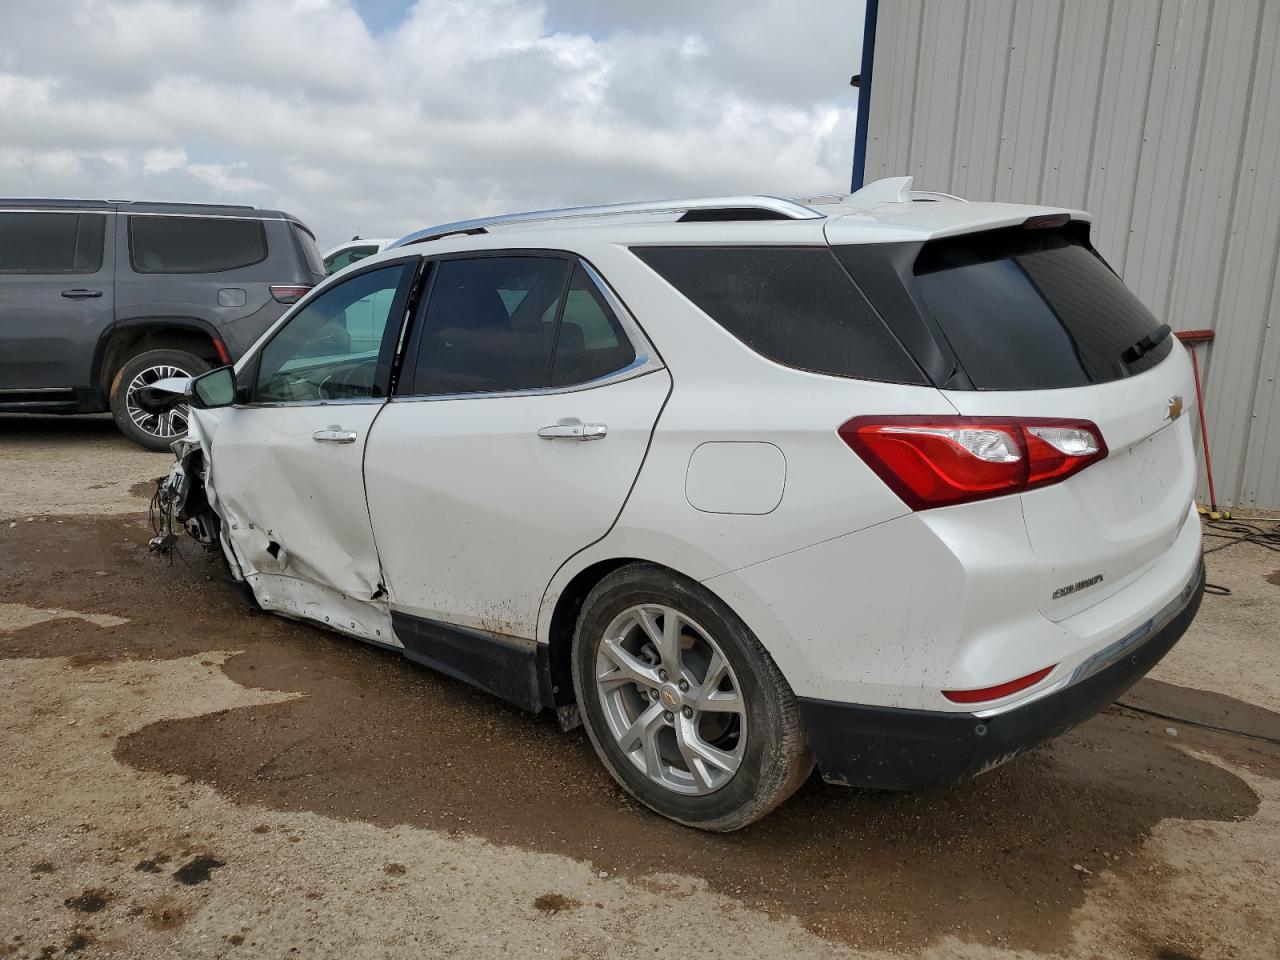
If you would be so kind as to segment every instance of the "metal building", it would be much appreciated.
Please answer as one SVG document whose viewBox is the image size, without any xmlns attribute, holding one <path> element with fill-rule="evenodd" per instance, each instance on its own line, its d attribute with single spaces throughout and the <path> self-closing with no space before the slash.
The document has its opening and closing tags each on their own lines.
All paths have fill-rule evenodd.
<svg viewBox="0 0 1280 960">
<path fill-rule="evenodd" d="M 1093 242 L 1151 309 L 1177 330 L 1212 328 L 1216 339 L 1199 348 L 1218 501 L 1233 506 L 1280 508 L 1280 289 L 1280 2 L 1273 0 L 868 0 L 853 186 L 885 176 L 913 174 L 917 186 L 977 199 L 1044 203 L 1082 208 L 1094 213 Z"/>
</svg>

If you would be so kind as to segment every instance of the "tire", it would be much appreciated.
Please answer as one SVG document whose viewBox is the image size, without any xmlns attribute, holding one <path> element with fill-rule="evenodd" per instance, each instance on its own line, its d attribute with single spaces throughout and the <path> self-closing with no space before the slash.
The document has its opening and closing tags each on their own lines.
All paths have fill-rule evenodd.
<svg viewBox="0 0 1280 960">
<path fill-rule="evenodd" d="M 813 769 L 813 757 L 792 689 L 752 632 L 726 604 L 692 580 L 653 564 L 633 563 L 614 571 L 601 580 L 585 600 L 576 628 L 572 654 L 574 687 L 585 728 L 601 762 L 624 789 L 655 812 L 685 825 L 718 832 L 738 830 L 766 815 L 796 790 Z M 679 628 L 679 654 L 660 653 L 655 638 L 667 639 L 666 624 L 672 613 Z M 717 653 L 728 668 L 721 671 Z"/>
<path fill-rule="evenodd" d="M 168 376 L 195 376 L 210 369 L 210 365 L 198 357 L 183 350 L 171 349 L 158 349 L 141 352 L 127 360 L 112 382 L 110 394 L 110 405 L 113 417 L 121 433 L 134 442 L 152 451 L 167 451 L 174 439 L 185 435 L 187 427 L 186 405 L 180 406 L 165 414 L 147 414 L 131 402 L 132 393 L 139 387 Z"/>
</svg>

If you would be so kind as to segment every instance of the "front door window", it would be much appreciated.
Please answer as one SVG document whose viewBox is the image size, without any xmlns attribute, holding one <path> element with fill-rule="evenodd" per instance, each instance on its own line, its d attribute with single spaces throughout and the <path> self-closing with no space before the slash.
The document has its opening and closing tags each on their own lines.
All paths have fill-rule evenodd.
<svg viewBox="0 0 1280 960">
<path fill-rule="evenodd" d="M 412 269 L 408 264 L 400 263 L 356 275 L 318 295 L 289 320 L 261 352 L 254 394 L 254 402 L 330 401 L 385 396 L 390 359 L 388 322 L 398 331 L 398 317 L 402 314 Z"/>
</svg>

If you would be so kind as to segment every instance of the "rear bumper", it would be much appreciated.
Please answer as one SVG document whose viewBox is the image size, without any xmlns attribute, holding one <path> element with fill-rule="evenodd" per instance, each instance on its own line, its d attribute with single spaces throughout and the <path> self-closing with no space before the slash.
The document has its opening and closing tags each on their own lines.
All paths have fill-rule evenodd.
<svg viewBox="0 0 1280 960">
<path fill-rule="evenodd" d="M 1065 685 L 1026 704 L 986 717 L 978 714 L 868 706 L 804 698 L 798 700 L 821 774 L 829 782 L 876 789 L 906 790 L 955 782 L 985 771 L 1080 724 L 1111 703 L 1155 665 L 1177 642 L 1196 615 L 1204 592 L 1205 576 L 1202 561 L 1189 582 L 1169 605 L 1144 624 L 1077 667 Z"/>
</svg>

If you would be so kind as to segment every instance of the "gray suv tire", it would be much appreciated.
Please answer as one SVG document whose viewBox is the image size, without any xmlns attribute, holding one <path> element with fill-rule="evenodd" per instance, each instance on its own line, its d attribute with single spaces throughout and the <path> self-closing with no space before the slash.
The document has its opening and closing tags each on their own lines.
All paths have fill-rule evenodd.
<svg viewBox="0 0 1280 960">
<path fill-rule="evenodd" d="M 134 395 L 139 388 L 166 377 L 191 377 L 210 370 L 209 364 L 189 352 L 173 349 L 156 349 L 137 354 L 126 362 L 112 382 L 110 394 L 110 407 L 117 426 L 125 436 L 149 450 L 167 451 L 174 439 L 185 435 L 187 430 L 187 407 L 181 406 L 162 414 L 148 413 L 139 406 Z"/>
</svg>

